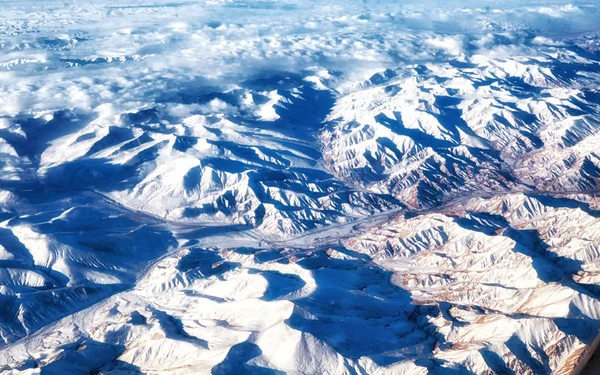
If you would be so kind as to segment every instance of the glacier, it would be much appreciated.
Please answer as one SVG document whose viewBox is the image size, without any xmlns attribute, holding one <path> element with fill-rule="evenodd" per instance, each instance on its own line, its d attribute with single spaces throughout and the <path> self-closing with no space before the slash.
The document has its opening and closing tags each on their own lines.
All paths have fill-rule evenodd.
<svg viewBox="0 0 600 375">
<path fill-rule="evenodd" d="M 598 370 L 596 349 L 600 339 L 600 136 L 600 2 L 591 0 L 417 2 L 413 1 L 220 0 L 38 1 L 0 1 L 0 343 L 0 373 L 13 374 L 591 374 Z"/>
</svg>

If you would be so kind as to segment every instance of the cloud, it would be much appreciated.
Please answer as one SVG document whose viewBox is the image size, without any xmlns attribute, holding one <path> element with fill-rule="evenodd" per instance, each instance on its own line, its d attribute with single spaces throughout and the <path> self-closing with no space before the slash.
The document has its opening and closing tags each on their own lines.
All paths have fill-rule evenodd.
<svg viewBox="0 0 600 375">
<path fill-rule="evenodd" d="M 83 7 L 77 1 L 57 8 L 48 2 L 13 7 L 3 3 L 5 17 L 0 22 L 0 30 L 4 30 L 0 68 L 0 95 L 3 100 L 0 115 L 14 116 L 22 112 L 34 114 L 68 108 L 94 108 L 108 103 L 117 112 L 179 97 L 183 89 L 189 90 L 190 83 L 199 81 L 208 86 L 233 84 L 265 71 L 300 71 L 309 67 L 317 67 L 351 76 L 361 71 L 392 67 L 399 64 L 433 62 L 484 54 L 502 48 L 503 52 L 520 49 L 525 44 L 539 48 L 560 46 L 564 42 L 553 37 L 548 19 L 559 19 L 558 27 L 582 33 L 591 29 L 591 15 L 597 14 L 597 8 L 568 5 L 512 8 L 483 9 L 479 3 L 461 2 L 460 6 L 423 5 L 418 2 L 330 2 L 268 1 L 253 3 L 233 1 L 210 1 L 176 4 L 154 1 L 139 7 L 107 6 L 100 3 Z"/>
<path fill-rule="evenodd" d="M 433 36 L 426 39 L 426 44 L 438 49 L 445 51 L 448 55 L 458 56 L 464 52 L 463 46 L 463 42 L 462 37 L 458 36 Z"/>
</svg>

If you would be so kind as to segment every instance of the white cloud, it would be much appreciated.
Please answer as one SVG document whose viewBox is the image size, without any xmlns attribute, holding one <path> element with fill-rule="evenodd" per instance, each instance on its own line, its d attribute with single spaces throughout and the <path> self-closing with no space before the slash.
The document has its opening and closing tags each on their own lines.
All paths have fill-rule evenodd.
<svg viewBox="0 0 600 375">
<path fill-rule="evenodd" d="M 262 71 L 298 71 L 311 66 L 352 75 L 353 70 L 393 67 L 400 62 L 428 62 L 491 52 L 496 55 L 521 48 L 522 36 L 536 29 L 540 31 L 530 42 L 541 47 L 558 46 L 563 42 L 543 33 L 548 29 L 547 16 L 560 17 L 562 27 L 584 31 L 592 27 L 588 15 L 598 11 L 596 7 L 583 8 L 569 4 L 543 7 L 481 9 L 481 5 L 463 2 L 460 7 L 389 2 L 347 2 L 335 1 L 317 4 L 293 1 L 260 3 L 238 7 L 236 2 L 204 2 L 174 6 L 159 1 L 140 3 L 141 7 L 106 7 L 101 3 L 83 6 L 77 2 L 60 4 L 50 1 L 14 7 L 3 4 L 5 16 L 0 22 L 0 29 L 5 36 L 1 46 L 4 58 L 0 63 L 0 93 L 3 103 L 0 114 L 13 116 L 21 112 L 36 112 L 79 107 L 94 108 L 106 103 L 113 105 L 116 111 L 141 106 L 181 94 L 191 82 L 202 81 L 210 86 L 233 83 Z M 481 35 L 483 24 L 487 34 Z"/>
</svg>

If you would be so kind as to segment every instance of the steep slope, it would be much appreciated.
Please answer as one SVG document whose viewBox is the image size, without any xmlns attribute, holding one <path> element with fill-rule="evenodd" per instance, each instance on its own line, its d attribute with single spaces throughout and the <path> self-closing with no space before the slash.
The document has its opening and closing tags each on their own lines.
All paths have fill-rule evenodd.
<svg viewBox="0 0 600 375">
<path fill-rule="evenodd" d="M 0 333 L 3 345 L 10 343 L 61 317 L 97 302 L 134 284 L 136 280 L 136 274 L 141 272 L 149 262 L 166 253 L 177 244 L 172 235 L 151 218 L 121 210 L 93 194 L 69 191 L 54 190 L 39 186 L 16 184 L 1 190 L 2 204 L 0 231 L 2 306 Z"/>
<path fill-rule="evenodd" d="M 134 289 L 120 294 L 47 327 L 35 335 L 0 352 L 3 363 L 19 363 L 18 368 L 107 373 L 145 372 L 176 373 L 288 372 L 293 373 L 424 373 L 445 369 L 463 373 L 498 373 L 507 369 L 524 374 L 569 373 L 599 329 L 598 269 L 600 218 L 590 206 L 599 202 L 518 194 L 473 199 L 438 212 L 398 218 L 345 241 L 345 247 L 320 245 L 317 249 L 203 248 L 197 244 L 176 252 L 156 263 L 139 279 Z"/>
<path fill-rule="evenodd" d="M 454 197 L 476 191 L 508 191 L 526 188 L 556 191 L 592 191 L 598 188 L 600 173 L 598 156 L 593 147 L 599 127 L 597 91 L 600 63 L 569 52 L 558 54 L 553 48 L 536 57 L 515 56 L 510 59 L 501 59 L 478 55 L 471 56 L 468 63 L 426 64 L 378 73 L 339 99 L 328 117 L 328 125 L 322 136 L 329 168 L 337 176 L 375 192 L 390 193 L 410 206 L 418 208 L 430 207 Z"/>
<path fill-rule="evenodd" d="M 98 191 L 132 208 L 171 220 L 249 224 L 257 228 L 266 235 L 284 236 L 396 207 L 400 204 L 391 197 L 352 189 L 337 181 L 319 165 L 320 153 L 315 137 L 321 119 L 329 109 L 330 92 L 317 89 L 300 77 L 274 76 L 246 83 L 249 88 L 238 88 L 191 98 L 129 113 L 116 113 L 106 108 L 93 113 L 73 111 L 62 111 L 39 118 L 11 119 L 12 127 L 6 141 L 18 155 L 30 163 L 40 181 L 50 186 Z"/>
<path fill-rule="evenodd" d="M 521 373 L 568 373 L 567 369 L 594 339 L 598 329 L 598 300 L 599 212 L 589 208 L 589 203 L 572 199 L 518 194 L 470 200 L 435 213 L 409 218 L 398 217 L 394 222 L 346 242 L 351 249 L 371 255 L 379 265 L 394 272 L 394 282 L 411 293 L 413 299 L 420 304 L 439 306 L 443 313 L 433 323 L 451 345 L 435 355 L 441 359 L 462 360 L 476 374 L 487 368 L 496 372 L 505 367 Z"/>
</svg>

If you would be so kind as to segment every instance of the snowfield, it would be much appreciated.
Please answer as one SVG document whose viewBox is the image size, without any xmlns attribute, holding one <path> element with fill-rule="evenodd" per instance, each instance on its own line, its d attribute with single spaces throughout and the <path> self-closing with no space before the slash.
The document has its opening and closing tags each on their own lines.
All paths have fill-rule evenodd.
<svg viewBox="0 0 600 375">
<path fill-rule="evenodd" d="M 600 332 L 600 5 L 595 1 L 460 1 L 448 6 L 445 2 L 251 0 L 141 1 L 0 1 L 0 373 L 13 374 L 575 374 L 584 367 Z"/>
</svg>

